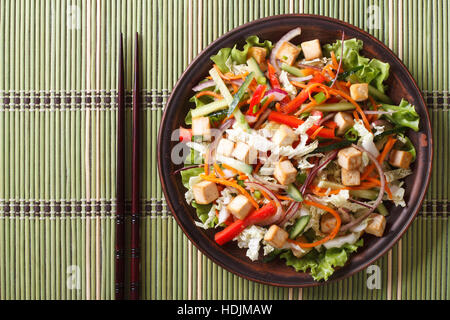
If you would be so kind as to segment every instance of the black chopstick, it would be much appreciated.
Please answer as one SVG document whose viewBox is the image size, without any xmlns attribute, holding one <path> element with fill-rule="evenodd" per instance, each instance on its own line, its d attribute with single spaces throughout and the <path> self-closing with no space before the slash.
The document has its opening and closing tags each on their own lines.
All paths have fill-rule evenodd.
<svg viewBox="0 0 450 320">
<path fill-rule="evenodd" d="M 125 98 L 123 48 L 123 37 L 120 33 L 119 46 L 118 73 L 118 102 L 117 125 L 117 151 L 116 194 L 116 232 L 115 255 L 115 299 L 120 300 L 124 299 L 124 218 L 125 214 L 124 197 L 124 172 L 125 152 L 124 148 L 125 140 L 124 121 L 125 113 Z"/>
<path fill-rule="evenodd" d="M 133 145 L 132 160 L 132 200 L 131 223 L 131 248 L 130 293 L 130 299 L 135 300 L 139 299 L 139 266 L 140 262 L 139 241 L 139 104 L 140 100 L 139 85 L 139 58 L 138 33 L 136 33 L 135 38 L 134 74 L 133 97 L 133 128 L 132 141 Z"/>
</svg>

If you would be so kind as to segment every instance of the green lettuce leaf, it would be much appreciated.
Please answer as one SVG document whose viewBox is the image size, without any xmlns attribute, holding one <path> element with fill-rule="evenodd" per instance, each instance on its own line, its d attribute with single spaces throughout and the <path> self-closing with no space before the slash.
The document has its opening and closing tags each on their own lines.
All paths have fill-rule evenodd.
<svg viewBox="0 0 450 320">
<path fill-rule="evenodd" d="M 182 184 L 187 188 L 189 189 L 189 180 L 191 177 L 195 177 L 203 173 L 204 172 L 204 168 L 202 167 L 197 167 L 199 168 L 194 168 L 186 170 L 180 172 L 182 180 Z"/>
<path fill-rule="evenodd" d="M 298 258 L 290 251 L 285 252 L 279 256 L 286 260 L 286 264 L 295 268 L 296 272 L 305 272 L 308 270 L 315 281 L 326 280 L 334 273 L 335 267 L 341 267 L 345 265 L 351 253 L 357 250 L 357 248 L 363 246 L 363 239 L 359 239 L 355 244 L 346 244 L 339 248 L 332 248 L 321 251 L 312 250 L 301 258 Z"/>
<path fill-rule="evenodd" d="M 191 203 L 191 204 L 196 210 L 196 211 L 198 218 L 203 222 L 201 223 L 205 223 L 208 218 L 208 214 L 211 209 L 212 205 L 213 204 L 209 204 L 205 205 L 196 203 L 194 199 Z M 213 222 L 212 222 L 214 227 L 215 223 Z"/>
<path fill-rule="evenodd" d="M 401 145 L 397 148 L 400 148 L 398 149 L 411 153 L 412 157 L 412 161 L 415 161 L 416 157 L 416 150 L 413 144 L 409 138 L 405 135 L 401 133 L 398 134 L 399 142 L 396 143 Z"/>
<path fill-rule="evenodd" d="M 406 99 L 402 99 L 398 106 L 386 104 L 382 104 L 381 108 L 385 111 L 391 111 L 395 112 L 391 115 L 383 115 L 397 125 L 410 128 L 417 132 L 419 129 L 419 122 L 420 118 L 415 110 L 414 106 L 410 104 Z"/>
<path fill-rule="evenodd" d="M 216 55 L 211 56 L 211 60 L 218 66 L 221 72 L 229 72 L 230 70 L 226 63 L 229 57 L 231 56 L 232 61 L 236 62 L 236 64 L 242 64 L 246 63 L 247 59 L 248 50 L 252 47 L 256 46 L 259 47 L 263 47 L 267 49 L 268 54 L 273 47 L 272 42 L 268 40 L 261 42 L 258 36 L 252 35 L 246 39 L 246 43 L 241 51 L 239 50 L 236 45 L 232 48 L 224 48 L 220 49 Z"/>
<path fill-rule="evenodd" d="M 370 84 L 383 93 L 386 92 L 383 83 L 388 77 L 390 67 L 388 63 L 385 63 L 377 59 L 371 59 L 361 56 L 359 52 L 363 47 L 363 43 L 360 39 L 352 38 L 354 39 L 345 40 L 344 44 L 343 61 L 344 69 L 348 70 L 359 66 L 363 66 L 363 68 L 354 73 L 358 81 Z M 341 40 L 337 40 L 334 44 L 326 44 L 324 47 L 324 51 L 327 56 L 330 56 L 331 51 L 334 51 L 337 59 L 340 59 L 341 51 Z"/>
<path fill-rule="evenodd" d="M 216 55 L 211 56 L 211 58 L 210 59 L 217 65 L 221 72 L 225 73 L 230 71 L 226 63 L 227 60 L 230 55 L 231 51 L 231 48 L 221 48 Z"/>
</svg>

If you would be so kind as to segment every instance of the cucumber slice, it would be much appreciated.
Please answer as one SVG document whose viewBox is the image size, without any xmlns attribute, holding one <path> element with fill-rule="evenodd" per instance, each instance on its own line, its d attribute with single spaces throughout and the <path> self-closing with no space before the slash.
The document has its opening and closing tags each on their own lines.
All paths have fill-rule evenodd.
<svg viewBox="0 0 450 320">
<path fill-rule="evenodd" d="M 255 78 L 259 85 L 260 84 L 265 84 L 267 85 L 267 89 L 270 89 L 270 85 L 268 83 L 266 78 L 264 74 L 261 70 L 258 63 L 256 61 L 253 57 L 251 57 L 247 60 L 247 64 L 251 72 L 253 72 L 255 76 Z"/>
<path fill-rule="evenodd" d="M 253 72 L 250 72 L 237 92 L 232 99 L 232 101 L 229 106 L 228 115 L 229 117 L 237 108 L 237 106 L 242 99 L 255 75 Z M 227 90 L 229 93 L 228 89 Z"/>
<path fill-rule="evenodd" d="M 294 184 L 289 184 L 287 189 L 286 191 L 289 196 L 296 201 L 300 202 L 303 201 L 303 198 L 300 192 Z"/>
<path fill-rule="evenodd" d="M 356 107 L 352 104 L 348 102 L 341 102 L 337 103 L 324 104 L 316 106 L 312 109 L 324 112 L 330 112 L 347 111 L 354 110 L 355 108 Z"/>
<path fill-rule="evenodd" d="M 289 235 L 290 239 L 296 239 L 303 231 L 307 225 L 310 219 L 310 216 L 308 215 L 304 215 L 306 216 L 301 216 L 296 222 L 290 231 Z"/>
<path fill-rule="evenodd" d="M 228 105 L 227 101 L 225 99 L 221 99 L 202 106 L 195 109 L 191 109 L 191 117 L 193 118 L 207 115 L 214 112 L 221 110 L 226 109 Z"/>
<path fill-rule="evenodd" d="M 231 158 L 220 155 L 217 155 L 216 158 L 218 161 L 231 167 L 239 171 L 243 172 L 247 174 L 251 174 L 253 170 L 253 167 L 241 161 Z"/>
<path fill-rule="evenodd" d="M 228 89 L 226 85 L 221 78 L 216 70 L 217 69 L 212 68 L 209 72 L 212 78 L 224 99 L 227 103 L 227 104 L 231 104 L 233 100 L 233 97 Z"/>
<path fill-rule="evenodd" d="M 285 63 L 283 63 L 281 67 L 281 69 L 297 77 L 305 77 L 305 75 L 302 70 L 293 66 L 288 65 Z"/>
</svg>

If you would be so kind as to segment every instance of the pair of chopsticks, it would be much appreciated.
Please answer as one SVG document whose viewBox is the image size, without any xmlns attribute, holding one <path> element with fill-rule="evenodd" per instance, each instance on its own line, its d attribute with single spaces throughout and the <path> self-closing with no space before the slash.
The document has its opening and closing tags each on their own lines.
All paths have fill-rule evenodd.
<svg viewBox="0 0 450 320">
<path fill-rule="evenodd" d="M 115 296 L 116 300 L 122 300 L 125 296 L 125 249 L 125 188 L 125 109 L 125 79 L 123 49 L 123 37 L 120 33 L 119 48 L 118 89 L 117 140 L 117 172 L 116 195 L 117 203 L 116 234 L 115 257 Z M 139 240 L 139 106 L 140 102 L 139 83 L 139 72 L 138 33 L 136 33 L 135 38 L 134 73 L 133 96 L 133 121 L 132 138 L 132 196 L 131 219 L 131 249 L 130 272 L 130 284 L 129 299 L 134 300 L 139 299 L 139 267 L 140 263 Z"/>
</svg>

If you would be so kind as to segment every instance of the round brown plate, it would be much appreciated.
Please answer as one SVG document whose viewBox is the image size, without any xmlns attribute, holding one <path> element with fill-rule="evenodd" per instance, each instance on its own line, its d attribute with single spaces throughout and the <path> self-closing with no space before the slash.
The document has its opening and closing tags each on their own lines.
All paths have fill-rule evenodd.
<svg viewBox="0 0 450 320">
<path fill-rule="evenodd" d="M 414 105 L 420 116 L 420 132 L 411 132 L 407 133 L 417 149 L 417 159 L 413 166 L 414 173 L 406 179 L 406 208 L 391 206 L 384 237 L 378 238 L 370 236 L 365 237 L 364 247 L 359 249 L 357 253 L 353 254 L 347 265 L 337 270 L 327 282 L 347 277 L 365 268 L 388 251 L 399 239 L 410 225 L 420 208 L 426 192 L 430 177 L 432 162 L 432 137 L 430 121 L 424 100 L 417 85 L 408 70 L 392 51 L 374 37 L 350 24 L 331 18 L 313 15 L 280 15 L 257 20 L 238 27 L 219 38 L 200 53 L 184 72 L 172 92 L 164 112 L 158 138 L 158 166 L 165 198 L 178 223 L 189 238 L 202 253 L 224 268 L 245 278 L 263 283 L 282 286 L 301 287 L 319 285 L 325 282 L 315 282 L 308 273 L 300 273 L 285 265 L 284 260 L 277 259 L 269 263 L 253 262 L 246 257 L 244 249 L 239 249 L 234 241 L 222 247 L 213 242 L 215 230 L 206 230 L 196 227 L 194 222 L 196 218 L 195 210 L 185 202 L 185 189 L 182 184 L 180 176 L 170 174 L 180 166 L 171 162 L 171 151 L 178 141 L 171 141 L 172 131 L 184 125 L 184 118 L 192 104 L 187 102 L 193 94 L 192 88 L 207 75 L 212 63 L 209 57 L 224 47 L 231 47 L 236 43 L 243 45 L 246 38 L 251 35 L 257 35 L 262 39 L 268 39 L 275 43 L 283 34 L 296 27 L 302 27 L 302 35 L 293 40 L 294 43 L 319 38 L 322 44 L 334 42 L 341 37 L 341 30 L 345 32 L 346 39 L 356 37 L 364 42 L 363 54 L 367 57 L 373 57 L 389 63 L 391 67 L 390 76 L 387 82 L 389 88 L 388 93 L 397 105 L 403 97 Z"/>
</svg>

